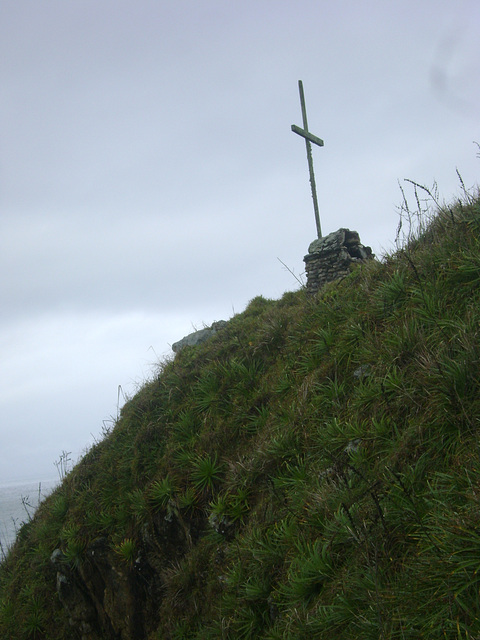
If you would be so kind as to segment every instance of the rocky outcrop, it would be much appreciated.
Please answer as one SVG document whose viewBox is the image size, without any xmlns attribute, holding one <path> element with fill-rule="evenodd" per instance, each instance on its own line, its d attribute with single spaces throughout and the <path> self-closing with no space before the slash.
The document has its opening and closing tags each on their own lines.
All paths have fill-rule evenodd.
<svg viewBox="0 0 480 640">
<path fill-rule="evenodd" d="M 90 542 L 82 551 L 77 562 L 73 563 L 59 547 L 50 556 L 50 562 L 56 571 L 56 589 L 58 598 L 67 615 L 73 638 L 84 640 L 145 640 L 159 623 L 159 610 L 165 586 L 162 575 L 165 569 L 173 563 L 178 562 L 198 539 L 207 526 L 205 517 L 194 515 L 189 518 L 184 518 L 176 508 L 152 514 L 149 524 L 145 524 L 134 556 L 128 563 L 120 557 L 111 541 L 104 537 L 99 537 Z"/>
<path fill-rule="evenodd" d="M 210 328 L 206 328 L 192 333 L 186 336 L 172 345 L 172 349 L 174 353 L 177 353 L 187 346 L 195 346 L 204 342 L 216 334 L 218 330 L 222 328 L 227 324 L 226 321 L 221 320 L 213 323 Z"/>
<path fill-rule="evenodd" d="M 139 640 L 146 637 L 144 618 L 147 596 L 145 574 L 146 567 L 140 555 L 133 564 L 122 563 L 115 555 L 105 538 L 98 538 L 86 549 L 81 562 L 75 567 L 70 566 L 60 549 L 55 549 L 50 560 L 57 570 L 57 593 L 62 606 L 68 611 L 70 627 L 83 640 L 102 640 L 106 638 L 118 638 L 118 640 Z"/>
<path fill-rule="evenodd" d="M 355 264 L 363 263 L 374 258 L 371 248 L 361 244 L 358 232 L 342 228 L 337 231 L 326 236 L 315 240 L 309 246 L 309 253 L 304 258 L 307 281 L 307 291 L 314 294 L 327 283 L 346 276 Z"/>
</svg>

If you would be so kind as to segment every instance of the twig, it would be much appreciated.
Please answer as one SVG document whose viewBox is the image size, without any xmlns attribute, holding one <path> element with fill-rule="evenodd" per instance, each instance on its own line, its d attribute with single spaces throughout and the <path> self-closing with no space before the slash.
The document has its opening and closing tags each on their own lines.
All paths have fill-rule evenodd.
<svg viewBox="0 0 480 640">
<path fill-rule="evenodd" d="M 67 475 L 69 470 L 69 465 L 71 461 L 70 454 L 71 456 L 71 452 L 67 452 L 63 450 L 59 458 L 59 460 L 54 462 L 54 464 L 57 468 L 59 475 L 61 481 L 63 481 Z"/>
<path fill-rule="evenodd" d="M 277 259 L 289 272 L 296 280 L 301 286 L 303 289 L 305 286 L 305 285 L 300 278 L 296 276 L 296 275 L 281 259 L 277 257 Z"/>
<path fill-rule="evenodd" d="M 29 498 L 29 496 L 22 496 L 21 499 L 22 504 L 26 512 L 29 522 L 31 522 L 32 518 L 29 508 L 34 509 L 33 505 L 32 505 L 28 502 Z"/>
<path fill-rule="evenodd" d="M 410 183 L 414 186 L 415 190 L 415 194 L 417 199 L 417 203 L 419 207 L 419 211 L 421 210 L 421 206 L 420 206 L 418 197 L 416 189 L 419 188 L 426 192 L 440 209 L 440 204 L 438 201 L 438 190 L 435 182 L 432 188 L 433 193 L 426 187 L 410 179 L 404 179 L 405 181 Z"/>
</svg>

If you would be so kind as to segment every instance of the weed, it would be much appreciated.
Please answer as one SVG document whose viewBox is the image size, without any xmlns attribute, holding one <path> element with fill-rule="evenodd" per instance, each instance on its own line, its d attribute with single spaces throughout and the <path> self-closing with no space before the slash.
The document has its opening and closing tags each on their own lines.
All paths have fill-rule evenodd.
<svg viewBox="0 0 480 640">
<path fill-rule="evenodd" d="M 279 596 L 284 606 L 293 607 L 300 605 L 308 605 L 313 598 L 319 594 L 325 583 L 333 575 L 333 562 L 328 544 L 314 543 L 304 543 L 300 541 L 297 545 L 299 554 L 292 563 L 288 575 L 288 580 L 279 587 Z"/>
<path fill-rule="evenodd" d="M 143 490 L 141 489 L 136 489 L 128 493 L 126 497 L 129 509 L 135 519 L 139 523 L 143 523 L 147 520 L 149 515 L 148 504 L 148 500 Z"/>
<path fill-rule="evenodd" d="M 183 444 L 187 444 L 193 442 L 197 433 L 198 427 L 197 428 L 198 420 L 195 414 L 190 410 L 182 410 L 173 426 L 173 432 L 176 440 Z"/>
<path fill-rule="evenodd" d="M 68 500 L 66 496 L 62 494 L 57 494 L 50 504 L 50 510 L 52 517 L 56 520 L 61 523 L 64 519 L 68 511 Z"/>
<path fill-rule="evenodd" d="M 59 476 L 60 481 L 63 481 L 67 476 L 72 467 L 71 452 L 66 452 L 68 451 L 63 450 L 59 457 L 59 459 L 54 463 L 57 469 Z"/>
<path fill-rule="evenodd" d="M 408 287 L 406 273 L 404 270 L 395 270 L 390 279 L 380 285 L 377 290 L 375 296 L 377 304 L 377 312 L 380 317 L 387 317 L 404 304 L 407 298 L 407 293 Z"/>
<path fill-rule="evenodd" d="M 218 407 L 220 401 L 220 397 L 219 393 L 220 389 L 220 384 L 216 374 L 209 370 L 201 377 L 198 380 L 194 387 L 195 408 L 198 413 L 203 413 L 211 411 Z"/>
<path fill-rule="evenodd" d="M 85 544 L 83 540 L 79 539 L 75 539 L 71 538 L 67 543 L 66 547 L 64 551 L 64 555 L 66 562 L 76 569 L 81 565 L 84 559 Z"/>
<path fill-rule="evenodd" d="M 137 551 L 137 547 L 135 541 L 131 538 L 126 538 L 114 546 L 114 551 L 118 556 L 123 563 L 130 566 L 134 563 L 136 557 Z"/>
<path fill-rule="evenodd" d="M 262 404 L 262 406 L 254 408 L 254 413 L 248 416 L 244 423 L 244 430 L 249 434 L 253 434 L 262 429 L 266 424 L 269 417 L 270 413 L 268 406 Z"/>
<path fill-rule="evenodd" d="M 193 484 L 198 491 L 212 491 L 216 483 L 221 479 L 223 465 L 217 461 L 217 456 L 205 455 L 196 459 L 193 466 L 192 476 Z"/>
<path fill-rule="evenodd" d="M 28 637 L 42 637 L 45 626 L 45 616 L 43 612 L 39 610 L 32 610 L 34 611 L 27 612 L 24 620 L 22 624 L 24 634 Z"/>
<path fill-rule="evenodd" d="M 249 509 L 248 498 L 249 500 L 250 490 L 246 488 L 239 488 L 238 491 L 231 495 L 230 495 L 227 513 L 230 519 L 234 522 L 238 520 L 243 520 L 244 516 L 248 513 Z"/>
<path fill-rule="evenodd" d="M 164 479 L 154 482 L 150 489 L 149 494 L 150 500 L 155 510 L 166 509 L 169 503 L 172 499 L 176 490 L 176 486 L 171 476 L 167 474 Z"/>
<path fill-rule="evenodd" d="M 183 493 L 178 496 L 178 504 L 179 508 L 183 509 L 188 512 L 192 511 L 197 507 L 198 503 L 198 497 L 196 491 L 191 487 L 187 487 Z"/>
</svg>

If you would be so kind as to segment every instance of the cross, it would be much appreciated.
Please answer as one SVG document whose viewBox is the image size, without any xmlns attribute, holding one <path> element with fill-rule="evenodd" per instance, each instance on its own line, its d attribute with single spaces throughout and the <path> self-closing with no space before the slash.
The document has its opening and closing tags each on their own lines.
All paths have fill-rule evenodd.
<svg viewBox="0 0 480 640">
<path fill-rule="evenodd" d="M 303 129 L 295 125 L 291 125 L 291 130 L 301 136 L 305 139 L 310 178 L 311 187 L 318 238 L 322 237 L 315 181 L 313 166 L 312 150 L 311 145 L 312 142 L 319 146 L 324 146 L 324 141 L 310 133 L 308 130 L 308 126 L 303 88 L 303 84 L 301 80 L 298 81 L 299 86 L 300 98 L 303 120 Z"/>
</svg>

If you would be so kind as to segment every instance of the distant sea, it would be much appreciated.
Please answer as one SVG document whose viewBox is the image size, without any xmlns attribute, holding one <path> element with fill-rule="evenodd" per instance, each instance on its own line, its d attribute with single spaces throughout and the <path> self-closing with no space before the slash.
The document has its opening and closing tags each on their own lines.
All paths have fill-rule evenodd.
<svg viewBox="0 0 480 640">
<path fill-rule="evenodd" d="M 52 479 L 47 481 L 14 484 L 12 483 L 0 484 L 0 561 L 2 560 L 8 548 L 12 545 L 21 526 L 33 516 L 38 505 L 46 496 L 50 494 L 59 483 L 59 479 Z"/>
</svg>

